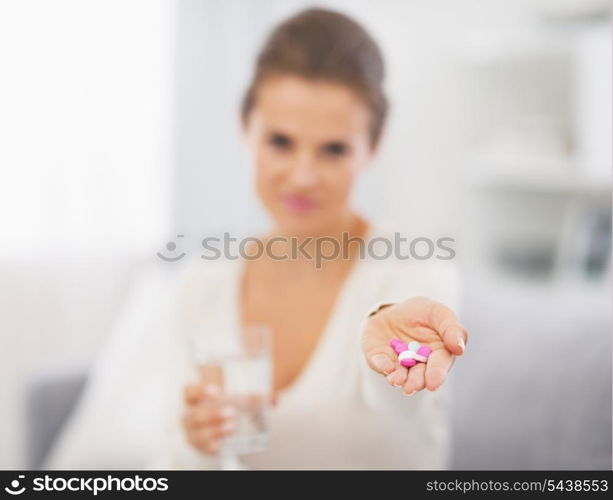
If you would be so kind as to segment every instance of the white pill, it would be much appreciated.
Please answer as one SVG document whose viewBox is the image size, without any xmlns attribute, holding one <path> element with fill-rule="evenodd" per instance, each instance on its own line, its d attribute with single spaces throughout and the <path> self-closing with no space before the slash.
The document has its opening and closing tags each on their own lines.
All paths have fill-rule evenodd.
<svg viewBox="0 0 613 500">
<path fill-rule="evenodd" d="M 415 341 L 411 341 L 408 345 L 409 350 L 416 352 L 422 346 L 417 342 Z"/>
<path fill-rule="evenodd" d="M 427 357 L 421 355 L 416 353 L 413 353 L 413 359 L 415 359 L 416 361 L 425 362 L 423 363 L 427 362 Z"/>
<path fill-rule="evenodd" d="M 416 359 L 417 354 L 415 352 L 407 350 L 400 353 L 398 356 L 399 361 L 401 361 L 404 359 Z"/>
</svg>

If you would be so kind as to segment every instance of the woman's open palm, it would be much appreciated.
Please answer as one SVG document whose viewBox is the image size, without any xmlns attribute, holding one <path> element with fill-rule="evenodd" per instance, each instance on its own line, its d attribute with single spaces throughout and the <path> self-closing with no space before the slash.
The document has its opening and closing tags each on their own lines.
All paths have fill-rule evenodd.
<svg viewBox="0 0 613 500">
<path fill-rule="evenodd" d="M 438 389 L 444 381 L 457 355 L 463 355 L 468 336 L 466 329 L 460 324 L 452 310 L 442 304 L 423 297 L 415 297 L 384 308 L 368 318 L 364 325 L 362 333 L 362 345 L 364 354 L 369 365 L 372 369 L 386 376 L 389 383 L 397 387 L 402 387 L 404 392 L 409 395 L 425 388 L 432 391 Z M 433 349 L 426 363 L 418 363 L 411 368 L 401 367 L 396 353 L 390 346 L 390 340 L 397 338 L 405 342 L 416 341 Z"/>
</svg>

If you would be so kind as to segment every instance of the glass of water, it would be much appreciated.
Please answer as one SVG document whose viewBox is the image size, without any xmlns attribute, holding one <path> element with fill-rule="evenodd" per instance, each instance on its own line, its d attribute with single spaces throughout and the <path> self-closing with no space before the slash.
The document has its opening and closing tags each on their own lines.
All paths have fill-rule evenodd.
<svg viewBox="0 0 613 500">
<path fill-rule="evenodd" d="M 245 327 L 236 332 L 218 332 L 202 331 L 196 332 L 192 339 L 192 351 L 201 381 L 205 385 L 216 385 L 221 391 L 222 402 L 236 408 L 236 431 L 225 439 L 219 454 L 248 454 L 265 450 L 268 442 L 268 424 L 272 390 L 271 331 L 267 325 L 259 324 Z"/>
</svg>

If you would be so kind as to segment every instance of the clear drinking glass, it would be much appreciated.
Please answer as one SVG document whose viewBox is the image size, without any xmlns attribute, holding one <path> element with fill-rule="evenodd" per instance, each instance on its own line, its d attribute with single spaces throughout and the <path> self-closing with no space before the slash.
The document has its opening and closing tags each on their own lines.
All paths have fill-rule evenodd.
<svg viewBox="0 0 613 500">
<path fill-rule="evenodd" d="M 192 351 L 202 383 L 215 385 L 220 388 L 223 402 L 233 406 L 237 411 L 236 423 L 238 429 L 224 440 L 220 453 L 247 454 L 265 450 L 268 442 L 268 425 L 272 391 L 271 338 L 270 327 L 260 324 L 246 327 L 237 332 L 199 331 L 192 336 Z"/>
</svg>

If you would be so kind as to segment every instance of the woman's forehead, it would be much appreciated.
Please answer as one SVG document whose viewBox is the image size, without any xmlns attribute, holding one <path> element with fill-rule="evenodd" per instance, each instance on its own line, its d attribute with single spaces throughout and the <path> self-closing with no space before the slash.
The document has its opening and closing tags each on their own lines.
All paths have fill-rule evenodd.
<svg viewBox="0 0 613 500">
<path fill-rule="evenodd" d="M 313 81 L 290 76 L 280 77 L 263 82 L 258 92 L 254 112 L 260 125 L 266 129 L 291 134 L 307 135 L 317 137 L 337 136 L 344 137 L 367 130 L 369 122 L 369 110 L 360 97 L 347 86 L 333 82 Z"/>
</svg>

